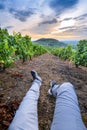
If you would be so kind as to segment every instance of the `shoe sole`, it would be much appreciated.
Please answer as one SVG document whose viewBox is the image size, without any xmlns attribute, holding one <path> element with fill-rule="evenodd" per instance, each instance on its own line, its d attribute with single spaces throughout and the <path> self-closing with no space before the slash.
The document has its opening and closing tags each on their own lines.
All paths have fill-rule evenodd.
<svg viewBox="0 0 87 130">
<path fill-rule="evenodd" d="M 50 95 L 52 95 L 51 90 L 49 88 L 48 93 Z"/>
</svg>

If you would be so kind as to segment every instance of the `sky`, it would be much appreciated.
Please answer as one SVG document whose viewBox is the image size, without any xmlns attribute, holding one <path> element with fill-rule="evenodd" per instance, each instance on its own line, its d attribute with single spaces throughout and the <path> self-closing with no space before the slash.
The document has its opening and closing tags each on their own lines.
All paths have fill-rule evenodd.
<svg viewBox="0 0 87 130">
<path fill-rule="evenodd" d="M 7 28 L 10 34 L 11 34 L 15 31 L 16 32 L 21 32 L 23 36 L 24 35 L 28 35 L 34 40 L 41 38 L 54 38 L 60 40 L 76 40 L 87 39 L 87 0 L 0 0 L 0 27 L 3 28 Z"/>
</svg>

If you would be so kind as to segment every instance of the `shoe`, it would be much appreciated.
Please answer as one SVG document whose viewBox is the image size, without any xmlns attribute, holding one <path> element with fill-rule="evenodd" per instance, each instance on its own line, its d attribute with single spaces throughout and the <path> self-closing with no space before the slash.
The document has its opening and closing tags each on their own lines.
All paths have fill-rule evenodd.
<svg viewBox="0 0 87 130">
<path fill-rule="evenodd" d="M 50 89 L 48 91 L 49 94 L 54 96 L 55 98 L 57 94 L 57 88 L 58 90 L 59 86 L 55 80 L 54 80 L 50 82 Z"/>
<path fill-rule="evenodd" d="M 34 81 L 35 79 L 41 82 L 42 82 L 42 80 L 40 76 L 38 76 L 38 74 L 34 69 L 33 71 L 32 69 L 31 74 L 33 78 Z"/>
</svg>

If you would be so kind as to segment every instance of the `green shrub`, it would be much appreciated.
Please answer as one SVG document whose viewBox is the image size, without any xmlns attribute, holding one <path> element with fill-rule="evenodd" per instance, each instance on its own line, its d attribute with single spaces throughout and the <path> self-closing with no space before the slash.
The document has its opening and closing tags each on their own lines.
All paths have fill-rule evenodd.
<svg viewBox="0 0 87 130">
<path fill-rule="evenodd" d="M 81 40 L 77 45 L 75 56 L 74 61 L 75 65 L 78 66 L 80 65 L 85 66 L 87 67 L 87 40 Z"/>
</svg>

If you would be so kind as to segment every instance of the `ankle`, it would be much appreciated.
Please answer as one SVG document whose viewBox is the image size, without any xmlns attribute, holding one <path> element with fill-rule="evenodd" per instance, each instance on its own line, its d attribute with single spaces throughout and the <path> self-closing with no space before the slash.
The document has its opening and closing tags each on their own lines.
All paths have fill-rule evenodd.
<svg viewBox="0 0 87 130">
<path fill-rule="evenodd" d="M 37 79 L 36 79 L 32 82 L 36 82 L 40 87 L 42 85 L 42 81 L 41 81 Z"/>
<path fill-rule="evenodd" d="M 58 89 L 60 85 L 56 85 L 58 84 L 54 85 L 54 86 L 51 91 L 52 91 L 52 94 L 55 98 L 57 95 Z"/>
</svg>

